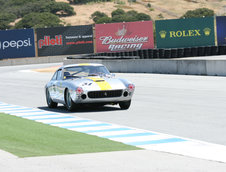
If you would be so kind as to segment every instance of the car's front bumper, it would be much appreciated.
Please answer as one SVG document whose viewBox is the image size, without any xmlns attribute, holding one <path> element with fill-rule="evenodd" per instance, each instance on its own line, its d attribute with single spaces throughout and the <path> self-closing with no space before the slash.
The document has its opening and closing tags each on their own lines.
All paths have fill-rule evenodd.
<svg viewBox="0 0 226 172">
<path fill-rule="evenodd" d="M 123 91 L 122 89 L 120 94 L 119 91 L 120 90 L 115 90 L 91 91 L 84 91 L 83 93 L 79 94 L 74 93 L 70 94 L 72 95 L 71 97 L 75 104 L 76 103 L 82 104 L 91 103 L 117 103 L 119 102 L 131 100 L 131 99 L 133 95 L 134 91 L 129 91 L 128 89 L 124 89 Z M 92 91 L 92 95 L 91 93 Z"/>
</svg>

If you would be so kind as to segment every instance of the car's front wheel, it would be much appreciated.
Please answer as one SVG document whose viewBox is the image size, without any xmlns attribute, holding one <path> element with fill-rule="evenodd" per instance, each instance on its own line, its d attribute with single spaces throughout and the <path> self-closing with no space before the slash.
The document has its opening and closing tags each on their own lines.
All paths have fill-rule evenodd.
<svg viewBox="0 0 226 172">
<path fill-rule="evenodd" d="M 55 101 L 54 103 L 50 95 L 48 88 L 46 90 L 46 101 L 49 108 L 56 108 L 57 107 L 57 103 Z"/>
<path fill-rule="evenodd" d="M 119 105 L 122 110 L 124 110 L 129 109 L 129 108 L 131 104 L 131 100 L 127 101 L 119 102 Z"/>
<path fill-rule="evenodd" d="M 76 105 L 71 98 L 69 90 L 67 89 L 65 93 L 65 105 L 66 107 L 69 111 L 73 111 L 74 110 Z"/>
</svg>

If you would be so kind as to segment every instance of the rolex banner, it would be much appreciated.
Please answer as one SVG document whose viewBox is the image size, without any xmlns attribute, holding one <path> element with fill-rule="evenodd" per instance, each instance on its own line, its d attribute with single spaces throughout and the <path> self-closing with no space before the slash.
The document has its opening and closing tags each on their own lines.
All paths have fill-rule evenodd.
<svg viewBox="0 0 226 172">
<path fill-rule="evenodd" d="M 217 35 L 218 45 L 226 45 L 226 16 L 218 16 L 216 17 L 217 31 Z"/>
<path fill-rule="evenodd" d="M 206 17 L 204 18 L 196 18 L 184 19 L 162 20 L 156 21 L 156 34 L 157 48 L 170 48 L 189 47 L 204 46 L 215 45 L 215 41 L 214 22 L 214 18 L 212 17 Z"/>
<path fill-rule="evenodd" d="M 149 49 L 154 48 L 153 30 L 153 26 L 152 21 L 144 21 L 142 22 L 130 22 L 122 23 L 100 24 L 96 24 L 95 29 L 96 27 L 96 52 L 111 52 L 128 51 L 132 51 L 142 49 Z"/>
<path fill-rule="evenodd" d="M 93 30 L 92 25 L 84 25 L 82 26 L 70 26 L 66 27 L 44 28 L 38 28 L 37 31 L 37 40 L 38 52 L 38 56 L 42 56 L 63 55 L 84 54 L 94 53 L 93 38 Z"/>
</svg>

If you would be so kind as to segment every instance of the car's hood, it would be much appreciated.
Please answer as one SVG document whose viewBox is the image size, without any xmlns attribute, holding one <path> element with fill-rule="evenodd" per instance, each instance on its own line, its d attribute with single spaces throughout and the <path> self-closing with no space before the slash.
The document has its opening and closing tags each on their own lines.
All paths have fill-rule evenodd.
<svg viewBox="0 0 226 172">
<path fill-rule="evenodd" d="M 123 82 L 119 79 L 118 78 L 114 78 L 102 77 L 96 76 L 94 77 L 85 77 L 78 79 L 74 79 L 70 80 L 71 84 L 72 82 L 75 87 L 82 87 L 84 91 L 85 90 L 89 91 L 92 90 L 102 90 L 121 89 L 125 89 L 126 87 Z"/>
</svg>

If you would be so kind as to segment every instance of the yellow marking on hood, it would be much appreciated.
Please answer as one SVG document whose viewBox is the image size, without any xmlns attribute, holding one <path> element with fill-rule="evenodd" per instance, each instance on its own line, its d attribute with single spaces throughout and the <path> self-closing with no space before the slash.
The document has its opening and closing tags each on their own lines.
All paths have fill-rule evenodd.
<svg viewBox="0 0 226 172">
<path fill-rule="evenodd" d="M 91 79 L 93 81 L 99 86 L 101 90 L 108 90 L 112 89 L 111 85 L 102 78 L 88 77 L 87 78 L 87 79 Z"/>
<path fill-rule="evenodd" d="M 95 82 L 102 81 L 106 81 L 104 79 L 97 77 L 99 78 L 95 77 L 87 77 L 87 79 L 90 79 Z"/>
<path fill-rule="evenodd" d="M 92 64 L 86 63 L 83 63 L 79 64 L 79 66 L 90 66 Z"/>
</svg>

